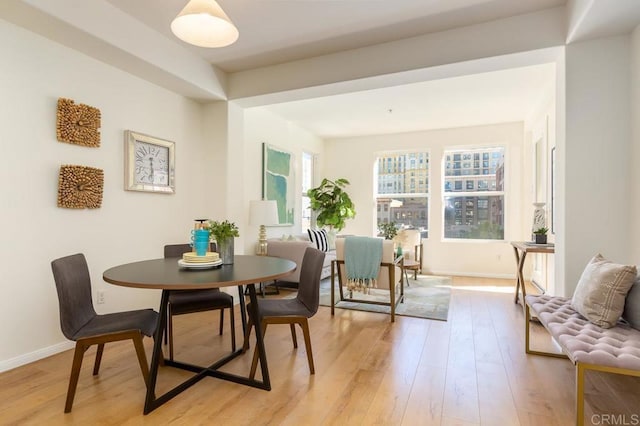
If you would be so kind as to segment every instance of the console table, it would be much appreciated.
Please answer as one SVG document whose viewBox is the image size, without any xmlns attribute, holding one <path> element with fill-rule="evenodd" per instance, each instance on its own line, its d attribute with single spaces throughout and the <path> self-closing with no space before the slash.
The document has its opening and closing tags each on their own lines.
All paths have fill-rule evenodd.
<svg viewBox="0 0 640 426">
<path fill-rule="evenodd" d="M 511 244 L 513 246 L 516 262 L 517 269 L 516 272 L 516 281 L 517 281 L 515 293 L 514 303 L 518 304 L 520 289 L 522 289 L 522 300 L 523 310 L 525 307 L 524 300 L 526 296 L 525 282 L 523 276 L 523 269 L 527 253 L 555 254 L 554 244 L 536 244 L 531 242 L 519 241 L 512 241 Z"/>
</svg>

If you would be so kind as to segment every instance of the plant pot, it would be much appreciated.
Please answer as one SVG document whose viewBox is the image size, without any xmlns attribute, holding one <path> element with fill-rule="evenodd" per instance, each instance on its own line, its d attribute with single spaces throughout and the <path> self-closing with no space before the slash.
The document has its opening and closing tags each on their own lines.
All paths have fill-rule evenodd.
<svg viewBox="0 0 640 426">
<path fill-rule="evenodd" d="M 545 234 L 535 234 L 535 243 L 538 244 L 546 244 L 547 242 L 547 235 Z"/>
<path fill-rule="evenodd" d="M 217 248 L 223 265 L 228 265 L 234 263 L 234 238 L 227 238 L 229 239 L 217 241 Z"/>
</svg>

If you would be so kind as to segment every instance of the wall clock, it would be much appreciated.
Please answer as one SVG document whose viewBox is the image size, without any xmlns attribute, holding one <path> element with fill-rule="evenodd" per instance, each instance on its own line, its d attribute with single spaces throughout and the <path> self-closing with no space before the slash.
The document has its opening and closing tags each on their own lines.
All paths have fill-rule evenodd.
<svg viewBox="0 0 640 426">
<path fill-rule="evenodd" d="M 125 133 L 125 190 L 166 193 L 171 194 L 175 192 L 175 143 L 147 135 L 128 130 Z"/>
</svg>

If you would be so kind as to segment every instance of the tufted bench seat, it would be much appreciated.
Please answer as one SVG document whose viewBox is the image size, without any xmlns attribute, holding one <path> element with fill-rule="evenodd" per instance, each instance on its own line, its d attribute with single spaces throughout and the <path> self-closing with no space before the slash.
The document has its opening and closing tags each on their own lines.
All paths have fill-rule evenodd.
<svg viewBox="0 0 640 426">
<path fill-rule="evenodd" d="M 527 295 L 525 307 L 525 348 L 527 354 L 531 354 L 569 358 L 576 366 L 577 425 L 584 425 L 584 376 L 585 370 L 594 370 L 634 376 L 640 376 L 640 331 L 622 322 L 611 328 L 602 328 L 588 321 L 573 309 L 570 298 L 558 297 L 543 295 Z M 565 355 L 531 350 L 530 345 L 530 321 L 533 314 L 549 332 L 562 349 Z"/>
</svg>

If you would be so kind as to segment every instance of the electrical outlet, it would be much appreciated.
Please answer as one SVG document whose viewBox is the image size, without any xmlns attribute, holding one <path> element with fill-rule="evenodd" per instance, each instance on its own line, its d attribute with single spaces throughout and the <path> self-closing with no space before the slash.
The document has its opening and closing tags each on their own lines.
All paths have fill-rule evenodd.
<svg viewBox="0 0 640 426">
<path fill-rule="evenodd" d="M 104 304 L 105 302 L 105 291 L 103 290 L 98 290 L 97 293 L 97 304 Z"/>
</svg>

